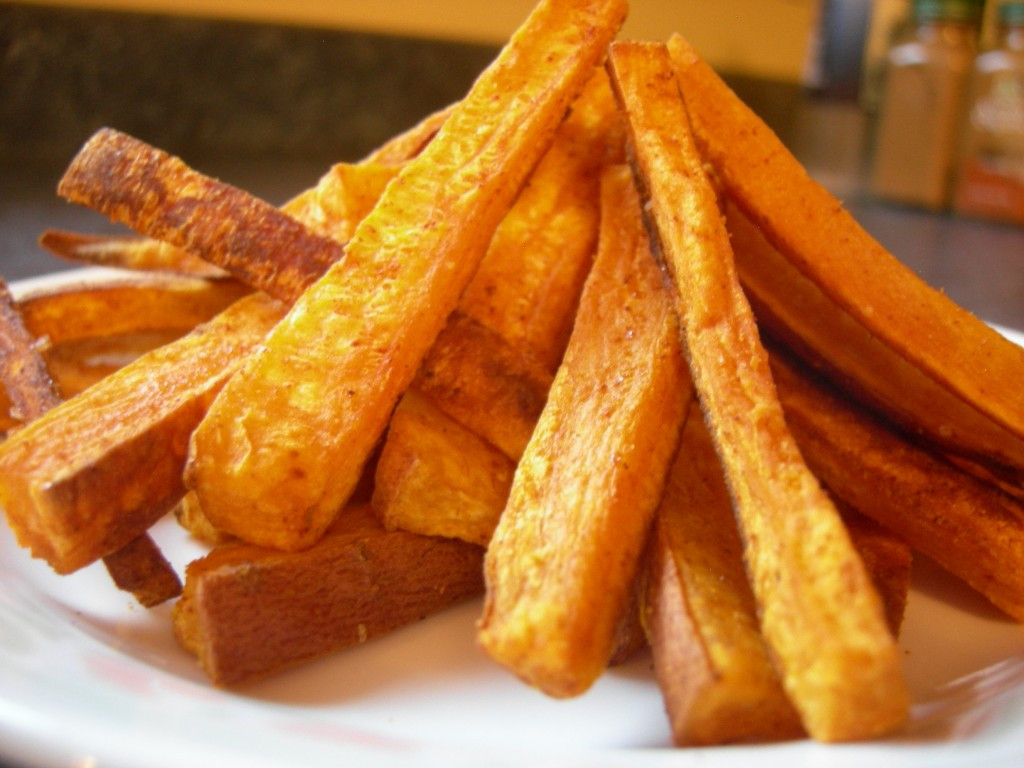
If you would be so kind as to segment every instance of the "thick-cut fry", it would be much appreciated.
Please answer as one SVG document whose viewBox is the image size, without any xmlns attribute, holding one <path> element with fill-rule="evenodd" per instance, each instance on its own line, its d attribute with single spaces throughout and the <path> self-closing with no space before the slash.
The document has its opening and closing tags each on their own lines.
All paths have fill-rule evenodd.
<svg viewBox="0 0 1024 768">
<path fill-rule="evenodd" d="M 542 2 L 443 125 L 436 138 L 387 187 L 374 211 L 362 221 L 339 263 L 310 288 L 220 394 L 193 436 L 188 478 L 213 524 L 255 543 L 290 549 L 309 546 L 321 535 L 350 494 L 393 409 L 474 272 L 499 221 L 551 140 L 564 112 L 592 74 L 625 15 L 624 0 L 578 0 L 574 2 Z"/>
<path fill-rule="evenodd" d="M 784 686 L 812 737 L 825 741 L 869 738 L 898 728 L 908 717 L 908 698 L 900 667 L 899 651 L 886 624 L 882 604 L 836 510 L 804 462 L 786 425 L 749 304 L 742 293 L 721 212 L 689 129 L 687 114 L 667 49 L 663 45 L 615 43 L 609 56 L 614 84 L 627 117 L 633 160 L 664 266 L 676 288 L 684 344 L 696 388 L 733 497 L 745 544 L 746 562 L 761 617 L 763 633 L 781 667 Z"/>
<path fill-rule="evenodd" d="M 660 497 L 690 393 L 673 305 L 649 248 L 632 179 L 626 166 L 617 166 L 603 178 L 601 239 L 597 257 L 584 289 L 569 346 L 533 436 L 517 468 L 508 504 L 500 519 L 485 558 L 487 595 L 477 637 L 483 649 L 526 681 L 553 696 L 573 696 L 585 691 L 609 663 L 621 619 L 626 611 L 648 527 Z"/>
<path fill-rule="evenodd" d="M 195 172 L 177 158 L 113 129 L 100 129 L 90 139 L 72 161 L 61 180 L 57 191 L 68 200 L 89 205 L 116 221 L 139 227 L 144 233 L 193 252 L 251 285 L 266 290 L 267 285 L 285 286 L 275 297 L 297 296 L 310 282 L 310 275 L 320 274 L 341 257 L 343 245 L 330 238 L 313 236 L 308 228 L 277 208 L 238 189 Z M 269 277 L 264 270 L 274 271 Z"/>
<path fill-rule="evenodd" d="M 0 279 L 0 378 L 12 403 L 12 413 L 22 421 L 29 422 L 39 418 L 59 404 L 61 400 L 38 347 L 25 325 L 5 282 Z M 104 557 L 104 564 L 117 587 L 133 594 L 143 606 L 152 607 L 181 594 L 181 583 L 176 573 L 147 533 L 143 532 L 127 545 Z"/>
<path fill-rule="evenodd" d="M 209 278 L 223 277 L 227 274 L 221 269 L 190 253 L 160 241 L 142 237 L 113 235 L 104 236 L 90 235 L 60 230 L 47 230 L 40 237 L 39 244 L 55 255 L 72 262 L 124 269 L 163 272 Z"/>
<path fill-rule="evenodd" d="M 46 339 L 48 344 L 55 345 L 65 342 L 124 334 L 175 329 L 183 332 L 209 320 L 252 290 L 236 281 L 141 275 L 133 278 L 118 278 L 92 283 L 69 282 L 56 287 L 30 292 L 19 297 L 18 306 L 28 330 L 36 337 Z"/>
<path fill-rule="evenodd" d="M 10 401 L 10 412 L 14 418 L 23 421 L 35 420 L 60 403 L 60 395 L 46 367 L 37 338 L 28 330 L 6 283 L 0 279 L 0 380 Z"/>
<path fill-rule="evenodd" d="M 182 584 L 173 567 L 153 540 L 147 533 L 142 533 L 125 545 L 102 559 L 110 577 L 119 589 L 131 593 L 143 607 L 154 607 L 179 596 L 182 592 Z"/>
<path fill-rule="evenodd" d="M 552 377 L 546 367 L 527 353 L 515 349 L 495 332 L 459 312 L 455 311 L 431 348 L 415 378 L 415 388 L 432 400 L 448 415 L 495 446 L 511 459 L 518 460 L 526 446 L 545 403 Z"/>
<path fill-rule="evenodd" d="M 813 181 L 775 135 L 749 110 L 678 34 L 669 44 L 701 154 L 714 168 L 728 196 L 758 226 L 780 255 L 832 305 L 822 316 L 816 312 L 786 313 L 790 331 L 839 370 L 842 380 L 856 382 L 855 395 L 867 391 L 905 425 L 950 448 L 1005 464 L 1015 472 L 1019 486 L 1024 480 L 1024 351 L 918 278 L 866 232 L 828 191 Z M 846 355 L 848 336 L 821 336 L 843 328 L 825 318 L 835 311 L 846 313 L 845 325 L 856 324 L 877 340 L 871 349 L 860 344 L 856 355 Z M 892 357 L 901 357 L 933 382 L 930 386 L 905 385 L 904 377 L 888 377 Z M 773 309 L 793 305 L 786 280 L 781 295 L 770 296 Z M 988 430 L 977 430 L 978 419 L 991 420 Z M 978 414 L 963 422 L 959 417 L 972 409 Z M 962 401 L 955 409 L 946 405 L 951 399 Z M 935 399 L 936 389 L 947 390 L 941 399 Z M 997 431 L 1004 432 L 999 440 L 988 439 Z"/>
<path fill-rule="evenodd" d="M 403 397 L 391 418 L 387 442 L 376 467 L 373 508 L 386 528 L 459 539 L 486 546 L 505 506 L 516 464 L 501 452 L 437 408 L 413 388 Z"/>
<path fill-rule="evenodd" d="M 759 628 L 755 601 L 743 567 L 742 547 L 722 469 L 695 400 L 687 419 L 679 450 L 659 510 L 649 546 L 642 614 L 648 634 L 655 671 L 677 745 L 707 745 L 747 741 L 771 741 L 797 737 L 803 733 L 800 718 L 786 695 Z"/>
<path fill-rule="evenodd" d="M 976 589 L 995 605 L 1019 621 L 1024 621 L 1024 506 L 1020 501 L 960 470 L 928 450 L 910 442 L 861 407 L 841 397 L 823 381 L 813 382 L 809 373 L 780 352 L 772 355 L 773 370 L 787 419 L 810 466 L 834 494 L 904 538 L 911 547 L 927 555 Z"/>
<path fill-rule="evenodd" d="M 482 548 L 462 542 L 383 530 L 367 507 L 358 505 L 341 513 L 335 526 L 314 547 L 299 553 L 286 553 L 238 543 L 223 545 L 187 567 L 184 595 L 174 608 L 174 630 L 179 642 L 198 658 L 204 670 L 218 685 L 231 685 L 366 641 L 482 592 L 481 564 Z"/>
<path fill-rule="evenodd" d="M 126 545 L 172 507 L 184 493 L 182 475 L 189 437 L 214 395 L 236 368 L 242 355 L 258 343 L 281 316 L 280 305 L 259 293 L 240 300 L 208 323 L 178 341 L 147 354 L 74 399 L 62 403 L 17 432 L 0 446 L 0 503 L 20 544 L 46 560 L 59 573 L 69 573 Z"/>
</svg>

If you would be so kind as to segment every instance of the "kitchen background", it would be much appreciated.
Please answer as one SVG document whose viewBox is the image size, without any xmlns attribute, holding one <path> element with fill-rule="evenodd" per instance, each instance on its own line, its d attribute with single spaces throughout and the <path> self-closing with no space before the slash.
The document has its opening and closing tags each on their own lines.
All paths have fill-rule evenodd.
<svg viewBox="0 0 1024 768">
<path fill-rule="evenodd" d="M 95 232 L 120 231 L 92 212 L 62 203 L 53 192 L 64 166 L 84 140 L 102 124 L 115 127 L 183 157 L 192 166 L 279 204 L 314 183 L 332 162 L 356 159 L 380 142 L 461 95 L 533 5 L 533 0 L 482 3 L 469 0 L 380 0 L 374 3 L 350 0 L 68 0 L 57 2 L 0 2 L 0 273 L 10 280 L 68 268 L 36 246 L 37 235 L 48 226 Z M 881 197 L 869 184 L 886 81 L 882 62 L 909 31 L 912 0 L 634 0 L 623 37 L 664 40 L 672 30 L 682 32 L 768 122 L 816 178 L 838 194 L 866 227 L 910 266 L 986 319 L 1024 329 L 1024 227 L 951 212 L 947 203 L 926 206 Z M 1000 0 L 987 0 L 974 34 L 982 50 L 996 45 Z"/>
</svg>

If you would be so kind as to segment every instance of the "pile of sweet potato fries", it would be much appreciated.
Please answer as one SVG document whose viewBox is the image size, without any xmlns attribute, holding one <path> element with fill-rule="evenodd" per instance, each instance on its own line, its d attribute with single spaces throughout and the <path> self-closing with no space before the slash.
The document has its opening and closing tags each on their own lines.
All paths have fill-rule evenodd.
<svg viewBox="0 0 1024 768">
<path fill-rule="evenodd" d="M 609 665 L 648 647 L 677 745 L 811 738 L 827 742 L 871 739 L 903 726 L 910 708 L 897 645 L 914 550 L 926 554 L 1018 621 L 1024 618 L 1024 351 L 920 280 L 867 234 L 678 34 L 664 43 L 617 41 L 625 0 L 542 0 L 464 99 L 391 140 L 363 160 L 330 168 L 318 184 L 279 208 L 204 175 L 156 148 L 107 128 L 88 139 L 59 184 L 59 194 L 133 228 L 139 236 L 105 237 L 47 231 L 41 242 L 63 258 L 135 271 L 134 278 L 1 299 L 0 339 L 6 437 L 0 448 L 0 502 L 20 544 L 64 574 L 103 560 L 116 583 L 148 606 L 175 599 L 173 632 L 217 685 L 231 685 L 357 644 L 471 596 L 484 595 L 478 645 L 525 682 L 556 698 L 583 694 Z M 147 531 L 170 512 L 210 551 L 177 575 Z"/>
</svg>

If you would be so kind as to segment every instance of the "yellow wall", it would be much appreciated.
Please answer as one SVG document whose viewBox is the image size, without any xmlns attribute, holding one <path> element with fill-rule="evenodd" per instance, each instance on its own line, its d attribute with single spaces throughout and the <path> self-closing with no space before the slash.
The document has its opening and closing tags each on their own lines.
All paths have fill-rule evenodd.
<svg viewBox="0 0 1024 768">
<path fill-rule="evenodd" d="M 50 5 L 86 6 L 122 10 L 167 12 L 358 29 L 369 31 L 430 36 L 495 44 L 505 39 L 534 5 L 534 0 L 248 0 L 31 0 Z M 816 17 L 818 0 L 632 0 L 630 15 L 622 37 L 663 41 L 671 31 L 682 32 L 715 66 L 731 72 L 791 80 L 802 78 L 807 48 Z"/>
</svg>

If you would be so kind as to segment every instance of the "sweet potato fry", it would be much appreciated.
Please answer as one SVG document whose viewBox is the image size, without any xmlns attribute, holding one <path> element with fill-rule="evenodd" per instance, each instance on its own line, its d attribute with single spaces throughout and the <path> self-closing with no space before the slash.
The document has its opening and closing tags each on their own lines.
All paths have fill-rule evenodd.
<svg viewBox="0 0 1024 768">
<path fill-rule="evenodd" d="M 912 548 L 924 553 L 987 597 L 992 603 L 1017 620 L 1024 622 L 1024 507 L 1020 501 L 957 468 L 938 455 L 905 439 L 867 410 L 846 399 L 780 351 L 773 352 L 772 367 L 787 420 L 810 466 L 834 494 L 903 537 Z"/>
<path fill-rule="evenodd" d="M 133 270 L 160 272 L 210 278 L 226 276 L 224 271 L 208 262 L 181 249 L 160 241 L 138 236 L 104 236 L 90 235 L 60 230 L 47 230 L 40 237 L 39 244 L 58 257 L 77 263 Z"/>
<path fill-rule="evenodd" d="M 386 528 L 459 539 L 485 546 L 489 541 L 507 500 L 515 467 L 513 461 L 474 433 L 446 415 L 415 389 L 411 389 L 400 401 L 391 419 L 386 443 L 377 464 L 372 506 Z"/>
<path fill-rule="evenodd" d="M 665 269 L 674 284 L 687 358 L 708 427 L 735 501 L 749 575 L 761 617 L 762 632 L 782 670 L 784 688 L 799 711 L 805 728 L 816 740 L 831 741 L 869 738 L 898 728 L 908 717 L 908 698 L 900 667 L 899 651 L 886 624 L 883 606 L 834 506 L 804 462 L 784 419 L 752 312 L 740 286 L 721 212 L 689 127 L 688 119 L 667 49 L 664 45 L 615 43 L 609 54 L 613 83 L 627 119 L 635 173 Z"/>
<path fill-rule="evenodd" d="M 0 279 L 0 378 L 12 403 L 12 413 L 22 421 L 29 422 L 37 419 L 59 404 L 61 400 L 34 338 L 28 331 L 6 284 Z M 117 587 L 133 594 L 142 605 L 151 607 L 178 596 L 181 591 L 181 583 L 176 573 L 148 534 L 143 532 L 127 545 L 104 557 L 104 564 Z"/>
<path fill-rule="evenodd" d="M 182 583 L 174 569 L 152 538 L 146 533 L 142 533 L 123 546 L 103 558 L 103 562 L 114 584 L 121 590 L 131 593 L 142 606 L 149 608 L 162 604 L 182 594 Z"/>
<path fill-rule="evenodd" d="M 94 283 L 72 282 L 22 295 L 18 298 L 18 308 L 30 333 L 52 345 L 72 341 L 124 334 L 175 329 L 184 332 L 208 320 L 252 290 L 233 280 L 207 280 L 188 277 L 148 276 L 141 275 L 137 277 L 112 279 Z"/>
<path fill-rule="evenodd" d="M 736 97 L 678 34 L 670 40 L 671 53 L 702 156 L 712 165 L 729 198 L 763 233 L 794 273 L 820 291 L 822 312 L 786 313 L 787 328 L 839 371 L 841 382 L 854 382 L 853 395 L 862 396 L 867 392 L 908 428 L 958 452 L 1003 463 L 1015 474 L 1019 486 L 1024 474 L 1024 351 L 918 278 L 866 232 L 829 192 L 812 180 L 775 135 Z M 932 382 L 926 387 L 902 375 L 889 377 L 893 358 L 901 358 Z M 873 336 L 874 345 L 858 344 L 856 354 L 845 354 L 850 337 L 844 331 L 850 324 L 862 327 L 857 334 Z M 775 309 L 793 305 L 788 277 L 779 287 L 782 293 L 761 298 Z M 846 313 L 841 323 L 828 320 L 834 312 Z M 979 419 L 993 422 L 988 429 L 978 430 Z M 936 390 L 946 390 L 937 400 Z"/>
<path fill-rule="evenodd" d="M 658 513 L 649 545 L 642 614 L 648 634 L 655 671 L 677 745 L 706 745 L 751 741 L 775 741 L 803 735 L 802 722 L 783 689 L 769 651 L 760 632 L 755 601 L 743 565 L 743 549 L 722 469 L 697 404 L 694 400 L 684 428 L 680 446 Z"/>
<path fill-rule="evenodd" d="M 479 263 L 493 232 L 552 138 L 564 112 L 592 74 L 626 13 L 622 0 L 542 2 L 450 116 L 435 139 L 387 187 L 375 210 L 360 223 L 340 262 L 307 291 L 219 395 L 193 436 L 187 479 L 214 525 L 255 543 L 288 549 L 307 547 L 321 535 L 350 494 L 399 397 L 406 388 Z"/>
<path fill-rule="evenodd" d="M 460 312 L 454 312 L 427 355 L 414 379 L 414 387 L 433 401 L 448 415 L 496 447 L 515 462 L 519 459 L 532 433 L 546 400 L 552 377 L 546 367 L 526 352 L 519 351 L 493 331 Z"/>
<path fill-rule="evenodd" d="M 487 594 L 478 634 L 480 645 L 493 657 L 535 687 L 557 698 L 580 694 L 588 688 L 610 661 L 620 621 L 626 610 L 649 523 L 658 504 L 690 393 L 672 302 L 649 248 L 632 179 L 626 166 L 616 166 L 603 177 L 601 234 L 598 253 L 583 293 L 572 336 L 536 430 L 516 471 L 509 499 L 484 558 Z"/>
<path fill-rule="evenodd" d="M 281 317 L 280 305 L 259 293 L 244 298 L 175 343 L 156 349 L 72 400 L 65 401 L 8 438 L 0 448 L 0 503 L 20 544 L 47 561 L 59 573 L 69 573 L 121 548 L 146 530 L 184 494 L 182 476 L 188 437 L 205 411 L 210 399 L 235 369 L 243 353 L 262 340 L 269 328 Z"/>
<path fill-rule="evenodd" d="M 148 235 L 190 251 L 233 274 L 247 284 L 267 291 L 267 286 L 283 286 L 281 292 L 270 293 L 279 298 L 297 295 L 310 283 L 310 275 L 318 275 L 341 257 L 342 245 L 331 238 L 315 237 L 299 222 L 277 208 L 238 189 L 195 172 L 177 158 L 113 129 L 97 130 L 72 161 L 58 185 L 59 194 L 71 201 L 85 204 L 108 215 L 112 220 L 135 226 Z"/>
<path fill-rule="evenodd" d="M 334 527 L 313 547 L 303 552 L 287 553 L 238 543 L 222 545 L 187 567 L 184 594 L 173 609 L 175 635 L 183 647 L 196 655 L 205 671 L 217 685 L 232 685 L 364 642 L 482 592 L 482 548 L 462 542 L 383 530 L 367 507 L 358 505 L 341 512 Z"/>
</svg>

